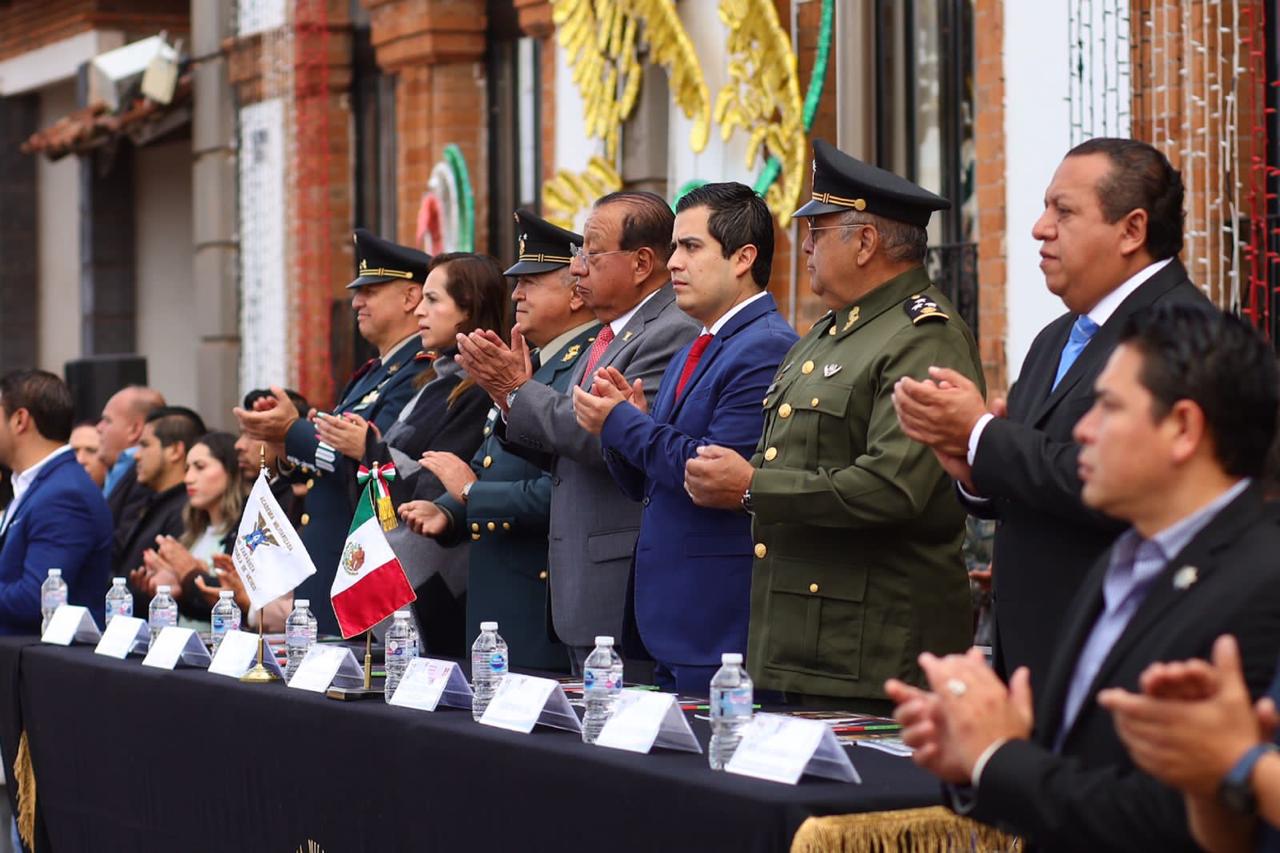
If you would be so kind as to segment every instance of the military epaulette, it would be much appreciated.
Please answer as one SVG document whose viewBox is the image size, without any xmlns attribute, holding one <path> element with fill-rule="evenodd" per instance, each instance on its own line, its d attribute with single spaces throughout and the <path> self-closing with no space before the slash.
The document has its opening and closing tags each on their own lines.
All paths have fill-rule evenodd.
<svg viewBox="0 0 1280 853">
<path fill-rule="evenodd" d="M 923 322 L 936 319 L 946 322 L 950 316 L 943 312 L 938 304 L 933 300 L 923 295 L 914 295 L 904 302 L 903 308 L 913 324 L 918 325 Z"/>
</svg>

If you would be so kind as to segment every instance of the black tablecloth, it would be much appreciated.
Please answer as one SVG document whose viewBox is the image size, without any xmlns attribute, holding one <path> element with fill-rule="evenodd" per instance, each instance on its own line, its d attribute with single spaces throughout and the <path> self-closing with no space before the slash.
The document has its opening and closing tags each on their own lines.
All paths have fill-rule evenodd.
<svg viewBox="0 0 1280 853">
<path fill-rule="evenodd" d="M 795 787 L 711 772 L 703 755 L 663 751 L 642 755 L 586 745 L 575 734 L 539 727 L 529 736 L 478 725 L 467 710 L 441 709 L 433 713 L 390 707 L 380 701 L 340 702 L 278 684 L 249 685 L 190 668 L 168 672 L 142 667 L 137 656 L 122 662 L 93 654 L 89 647 L 58 648 L 0 637 L 0 747 L 11 764 L 21 728 L 28 734 L 38 791 L 38 828 L 55 851 L 307 851 L 310 841 L 326 852 L 414 850 L 787 850 L 795 830 L 807 816 L 936 805 L 939 787 L 907 760 L 858 747 L 850 752 L 864 784 L 842 784 L 807 778 Z M 696 719 L 693 730 L 705 748 L 710 730 Z"/>
</svg>

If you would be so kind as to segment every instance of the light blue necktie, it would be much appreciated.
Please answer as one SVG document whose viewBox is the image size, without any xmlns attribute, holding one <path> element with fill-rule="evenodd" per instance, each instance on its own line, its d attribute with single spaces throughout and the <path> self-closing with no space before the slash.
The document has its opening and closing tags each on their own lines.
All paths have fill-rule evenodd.
<svg viewBox="0 0 1280 853">
<path fill-rule="evenodd" d="M 1082 351 L 1099 328 L 1098 324 L 1085 315 L 1080 315 L 1074 323 L 1068 340 L 1062 351 L 1053 386 L 1054 390 Z"/>
</svg>

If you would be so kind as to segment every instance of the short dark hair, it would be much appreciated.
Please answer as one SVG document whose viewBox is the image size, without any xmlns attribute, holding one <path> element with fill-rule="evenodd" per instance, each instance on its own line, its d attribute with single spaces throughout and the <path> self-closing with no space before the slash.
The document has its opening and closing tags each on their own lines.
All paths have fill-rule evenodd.
<svg viewBox="0 0 1280 853">
<path fill-rule="evenodd" d="M 1256 477 L 1263 473 L 1275 434 L 1280 396 L 1280 377 L 1274 352 L 1263 336 L 1242 319 L 1221 312 L 1209 304 L 1173 303 L 1134 313 L 1123 328 L 1120 343 L 1132 347 L 1143 357 L 1139 380 L 1154 398 L 1152 418 L 1160 421 L 1178 400 L 1191 400 L 1203 411 L 1218 461 L 1228 475 Z"/>
<path fill-rule="evenodd" d="M 1137 209 L 1145 210 L 1148 215 L 1146 246 L 1154 261 L 1178 256 L 1182 248 L 1185 221 L 1184 200 L 1185 192 L 1181 174 L 1160 151 L 1148 143 L 1130 139 L 1100 137 L 1085 141 L 1068 151 L 1067 157 L 1103 154 L 1109 158 L 1111 167 L 1106 176 L 1099 181 L 1096 190 L 1106 222 L 1113 223 Z"/>
<path fill-rule="evenodd" d="M 59 377 L 44 370 L 26 369 L 9 372 L 0 379 L 0 405 L 9 415 L 20 409 L 26 409 L 31 417 L 38 433 L 45 439 L 64 443 L 68 441 L 74 420 L 74 406 L 69 386 Z"/>
<path fill-rule="evenodd" d="M 189 408 L 178 406 L 164 406 L 151 411 L 145 423 L 153 424 L 153 430 L 162 447 L 168 447 L 180 441 L 187 451 L 207 432 L 204 422 L 198 414 Z"/>
<path fill-rule="evenodd" d="M 774 247 L 774 231 L 772 217 L 764 200 L 751 188 L 739 182 L 706 183 L 689 191 L 676 204 L 676 214 L 698 207 L 706 207 L 710 212 L 708 219 L 708 232 L 722 245 L 722 255 L 726 259 L 743 246 L 750 244 L 757 248 L 757 255 L 750 272 L 756 285 L 762 289 L 767 287 L 771 276 Z"/>
<path fill-rule="evenodd" d="M 593 207 L 597 209 L 614 204 L 624 205 L 626 209 L 622 223 L 619 248 L 623 250 L 650 248 L 664 267 L 671 254 L 671 238 L 674 222 L 674 214 L 666 200 L 651 191 L 625 190 L 607 194 L 596 201 Z"/>
<path fill-rule="evenodd" d="M 259 399 L 274 398 L 273 392 L 269 389 L 260 389 L 250 390 L 243 399 L 242 408 L 248 411 L 252 411 L 255 404 Z M 300 393 L 292 389 L 285 389 L 285 394 L 295 406 L 301 416 L 305 417 L 310 409 L 310 404 Z"/>
<path fill-rule="evenodd" d="M 445 290 L 468 319 L 459 332 L 466 333 L 477 330 L 492 330 L 504 340 L 508 340 L 509 328 L 508 307 L 510 303 L 510 286 L 498 261 L 489 255 L 464 252 L 452 252 L 433 256 L 428 271 L 447 266 Z"/>
</svg>

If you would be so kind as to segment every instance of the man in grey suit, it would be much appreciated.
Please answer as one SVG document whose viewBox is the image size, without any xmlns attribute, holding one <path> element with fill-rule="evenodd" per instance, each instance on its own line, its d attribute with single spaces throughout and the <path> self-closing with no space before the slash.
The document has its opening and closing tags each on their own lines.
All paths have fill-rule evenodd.
<svg viewBox="0 0 1280 853">
<path fill-rule="evenodd" d="M 553 627 L 568 649 L 573 672 L 577 675 L 598 634 L 621 636 L 627 581 L 642 509 L 619 490 L 606 469 L 599 438 L 578 427 L 570 395 L 532 380 L 527 348 L 518 331 L 513 331 L 511 349 L 489 331 L 459 337 L 459 361 L 504 411 L 496 430 L 513 451 L 537 460 L 552 473 L 549 562 Z M 697 335 L 700 326 L 679 309 L 666 270 L 675 219 L 667 202 L 651 192 L 624 191 L 606 195 L 596 202 L 585 224 L 583 248 L 575 247 L 570 273 L 578 277 L 577 289 L 603 326 L 573 374 L 571 385 L 589 388 L 596 371 L 612 365 L 651 401 L 674 354 Z"/>
</svg>

